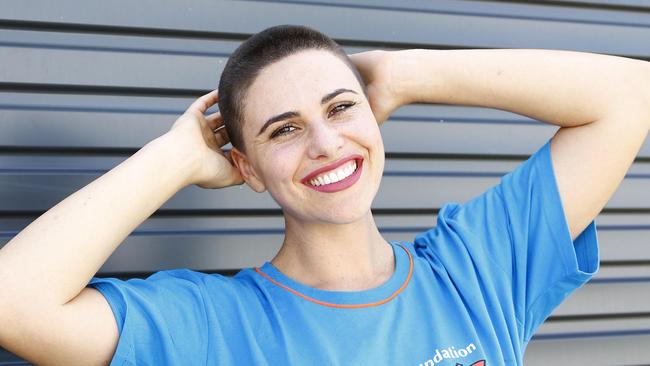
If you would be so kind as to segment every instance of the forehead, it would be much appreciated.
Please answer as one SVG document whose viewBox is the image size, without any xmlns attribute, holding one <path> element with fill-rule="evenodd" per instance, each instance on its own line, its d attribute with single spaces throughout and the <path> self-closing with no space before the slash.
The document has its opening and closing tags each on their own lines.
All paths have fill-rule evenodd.
<svg viewBox="0 0 650 366">
<path fill-rule="evenodd" d="M 342 60 L 328 51 L 316 50 L 307 50 L 288 56 L 264 68 L 257 77 L 247 92 L 246 109 L 246 120 L 251 123 L 251 127 L 261 125 L 269 117 L 289 111 L 300 111 L 305 108 L 320 107 L 320 102 L 323 96 L 339 88 L 346 88 L 356 91 L 361 95 L 362 91 L 354 74 Z"/>
</svg>

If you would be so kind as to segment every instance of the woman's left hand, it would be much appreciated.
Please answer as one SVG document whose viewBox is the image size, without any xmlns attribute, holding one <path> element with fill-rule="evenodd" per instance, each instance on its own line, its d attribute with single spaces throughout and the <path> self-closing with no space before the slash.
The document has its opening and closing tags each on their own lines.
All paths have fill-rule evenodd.
<svg viewBox="0 0 650 366">
<path fill-rule="evenodd" d="M 366 84 L 370 106 L 377 121 L 381 125 L 397 108 L 406 103 L 399 98 L 393 66 L 393 62 L 394 52 L 379 50 L 374 50 L 365 52 L 349 55 L 350 58 L 359 71 Z"/>
</svg>

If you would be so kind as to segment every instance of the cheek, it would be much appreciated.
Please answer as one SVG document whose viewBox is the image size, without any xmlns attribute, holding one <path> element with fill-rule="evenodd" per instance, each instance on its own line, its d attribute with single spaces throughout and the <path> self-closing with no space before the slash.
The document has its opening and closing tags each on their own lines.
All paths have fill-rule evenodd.
<svg viewBox="0 0 650 366">
<path fill-rule="evenodd" d="M 383 143 L 379 127 L 375 121 L 374 117 L 367 117 L 360 120 L 359 123 L 355 123 L 352 127 L 354 135 L 365 145 L 376 149 L 381 146 L 383 151 Z"/>
<path fill-rule="evenodd" d="M 383 140 L 379 126 L 376 121 L 373 115 L 365 118 L 355 127 L 355 135 L 357 138 L 358 143 L 366 147 L 370 152 L 372 158 L 373 164 L 377 169 L 377 171 L 380 176 L 383 171 L 384 163 L 384 153 L 385 155 Z"/>
<path fill-rule="evenodd" d="M 300 149 L 294 146 L 283 146 L 268 150 L 264 156 L 266 156 L 264 167 L 264 179 L 268 186 L 282 185 L 295 179 L 299 179 L 301 177 L 296 177 L 299 167 L 301 153 Z"/>
</svg>

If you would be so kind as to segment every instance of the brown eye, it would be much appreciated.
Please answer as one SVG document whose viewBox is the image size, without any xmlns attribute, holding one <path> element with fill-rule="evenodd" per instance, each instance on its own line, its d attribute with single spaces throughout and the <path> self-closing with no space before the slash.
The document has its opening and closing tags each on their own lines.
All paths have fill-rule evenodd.
<svg viewBox="0 0 650 366">
<path fill-rule="evenodd" d="M 331 117 L 332 114 L 338 114 L 348 109 L 357 103 L 343 103 L 334 107 L 330 112 L 328 116 L 329 117 Z"/>
<path fill-rule="evenodd" d="M 279 136 L 287 135 L 294 131 L 297 128 L 292 125 L 287 123 L 282 126 L 273 132 L 270 137 L 275 138 Z"/>
</svg>

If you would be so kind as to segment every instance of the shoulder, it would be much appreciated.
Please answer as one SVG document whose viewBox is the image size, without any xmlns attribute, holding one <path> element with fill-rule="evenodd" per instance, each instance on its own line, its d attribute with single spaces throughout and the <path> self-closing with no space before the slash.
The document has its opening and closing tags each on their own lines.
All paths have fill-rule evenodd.
<svg viewBox="0 0 650 366">
<path fill-rule="evenodd" d="M 211 295 L 226 294 L 230 296 L 237 296 L 245 294 L 250 295 L 257 286 L 257 279 L 252 268 L 242 269 L 233 276 L 216 273 L 208 273 L 184 268 L 179 269 L 165 270 L 151 275 L 147 280 L 163 285 L 171 283 L 184 283 L 189 286 L 193 285 L 201 289 L 204 294 Z"/>
<path fill-rule="evenodd" d="M 121 303 L 146 299 L 150 301 L 157 300 L 164 304 L 168 304 L 175 301 L 188 301 L 192 299 L 196 301 L 221 299 L 228 300 L 238 296 L 243 292 L 250 293 L 251 281 L 241 274 L 248 270 L 243 270 L 235 276 L 228 276 L 216 273 L 207 273 L 185 268 L 162 270 L 154 273 L 145 278 L 133 278 L 125 280 L 114 278 L 107 278 L 95 277 L 89 282 L 89 286 L 97 289 L 108 299 Z"/>
</svg>

